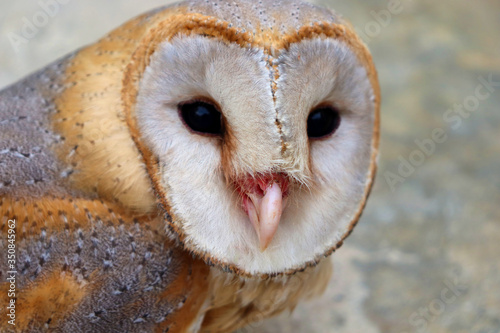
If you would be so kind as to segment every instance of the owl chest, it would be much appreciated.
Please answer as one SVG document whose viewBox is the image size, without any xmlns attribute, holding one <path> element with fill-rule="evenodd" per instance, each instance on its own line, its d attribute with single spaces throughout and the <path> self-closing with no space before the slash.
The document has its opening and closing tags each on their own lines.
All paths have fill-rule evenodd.
<svg viewBox="0 0 500 333">
<path fill-rule="evenodd" d="M 291 276 L 267 280 L 253 279 L 246 279 L 220 272 L 212 268 L 210 273 L 209 296 L 201 314 L 202 318 L 200 332 L 231 332 L 246 326 L 259 324 L 265 319 L 286 311 L 292 311 L 301 300 L 317 296 L 323 293 L 327 286 L 332 270 L 331 260 L 324 260 L 317 266 Z"/>
</svg>

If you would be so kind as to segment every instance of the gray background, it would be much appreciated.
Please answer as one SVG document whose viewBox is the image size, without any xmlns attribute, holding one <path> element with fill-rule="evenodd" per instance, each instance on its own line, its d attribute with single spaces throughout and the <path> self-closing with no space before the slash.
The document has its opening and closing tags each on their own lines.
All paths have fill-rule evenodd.
<svg viewBox="0 0 500 333">
<path fill-rule="evenodd" d="M 379 71 L 383 94 L 382 117 L 382 145 L 378 178 L 362 220 L 353 234 L 333 257 L 336 269 L 326 295 L 300 306 L 292 313 L 253 326 L 242 332 L 385 332 L 449 332 L 500 333 L 500 176 L 500 86 L 470 111 L 450 122 L 445 116 L 454 105 L 472 101 L 481 76 L 500 82 L 500 0 L 464 1 L 402 0 L 401 10 L 378 23 L 372 12 L 386 11 L 391 1 L 326 1 L 318 1 L 344 14 L 367 39 Z M 24 18 L 31 19 L 41 8 L 36 0 L 0 1 L 0 88 L 5 86 L 77 48 L 92 42 L 133 16 L 168 2 L 164 0 L 126 1 L 71 0 L 27 43 L 15 50 L 8 38 L 9 33 L 21 33 Z M 406 174 L 392 187 L 385 177 L 397 174 L 402 160 L 422 156 L 416 143 L 430 139 L 437 128 L 447 138 L 428 153 L 411 174 Z"/>
</svg>

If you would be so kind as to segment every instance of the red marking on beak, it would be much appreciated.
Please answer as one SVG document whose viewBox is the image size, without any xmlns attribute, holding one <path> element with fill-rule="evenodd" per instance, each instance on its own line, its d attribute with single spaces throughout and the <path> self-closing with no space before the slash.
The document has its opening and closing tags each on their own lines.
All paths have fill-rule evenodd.
<svg viewBox="0 0 500 333">
<path fill-rule="evenodd" d="M 289 181 L 285 175 L 276 173 L 262 175 L 260 174 L 254 177 L 250 176 L 235 182 L 238 191 L 242 197 L 243 207 L 249 218 L 258 236 L 260 244 L 261 251 L 265 251 L 271 242 L 278 228 L 282 213 L 285 206 L 288 193 Z"/>
</svg>

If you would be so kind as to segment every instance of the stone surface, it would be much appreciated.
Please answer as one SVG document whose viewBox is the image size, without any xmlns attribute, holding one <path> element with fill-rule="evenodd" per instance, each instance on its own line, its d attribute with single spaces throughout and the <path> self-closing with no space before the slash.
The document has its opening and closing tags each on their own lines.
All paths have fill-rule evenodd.
<svg viewBox="0 0 500 333">
<path fill-rule="evenodd" d="M 352 21 L 368 42 L 378 68 L 383 92 L 382 143 L 378 179 L 362 220 L 353 234 L 333 257 L 337 270 L 325 296 L 300 306 L 292 313 L 254 325 L 240 332 L 398 333 L 411 332 L 454 333 L 500 333 L 500 86 L 493 87 L 492 92 L 481 88 L 480 93 L 486 96 L 474 106 L 476 90 L 482 78 L 500 82 L 500 4 L 497 0 L 469 1 L 396 0 L 348 1 L 324 1 L 319 2 L 337 10 Z M 0 86 L 4 86 L 49 63 L 56 58 L 97 39 L 129 18 L 166 2 L 161 0 L 103 2 L 95 0 L 68 1 L 27 44 L 21 44 L 16 52 L 9 40 L 9 32 L 21 33 L 24 16 L 30 20 L 41 8 L 37 2 L 26 0 L 0 3 Z M 419 166 L 399 170 L 403 160 L 412 161 Z M 470 102 L 465 110 L 461 114 L 453 111 L 454 106 Z M 434 148 L 428 143 L 434 136 L 440 141 Z M 427 142 L 427 154 L 416 142 Z"/>
</svg>

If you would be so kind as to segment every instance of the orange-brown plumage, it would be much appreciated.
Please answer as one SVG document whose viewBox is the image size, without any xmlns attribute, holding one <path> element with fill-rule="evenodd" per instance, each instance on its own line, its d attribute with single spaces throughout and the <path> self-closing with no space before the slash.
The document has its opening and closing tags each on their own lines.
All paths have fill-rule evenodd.
<svg viewBox="0 0 500 333">
<path fill-rule="evenodd" d="M 71 250 L 63 246 L 61 249 L 53 249 L 58 242 L 76 242 L 80 239 L 96 237 L 96 244 L 103 243 L 113 237 L 120 241 L 123 237 L 115 229 L 127 230 L 128 237 L 138 237 L 133 241 L 129 241 L 129 245 L 137 241 L 137 248 L 147 245 L 143 250 L 155 252 L 160 255 L 172 252 L 168 257 L 173 261 L 165 273 L 171 280 L 165 287 L 153 292 L 145 292 L 143 296 L 153 299 L 152 312 L 155 304 L 171 304 L 173 308 L 164 320 L 159 320 L 152 326 L 155 331 L 162 332 L 167 329 L 183 332 L 195 321 L 208 291 L 208 267 L 181 250 L 173 246 L 163 235 L 161 222 L 156 217 L 125 214 L 122 207 L 99 200 L 46 198 L 35 200 L 25 200 L 3 197 L 0 202 L 0 214 L 3 222 L 0 228 L 2 234 L 7 233 L 7 220 L 16 219 L 16 241 L 18 257 L 25 265 L 18 266 L 17 291 L 17 319 L 16 330 L 23 332 L 36 331 L 44 327 L 50 330 L 60 330 L 73 314 L 80 312 L 79 308 L 95 293 L 105 292 L 106 286 L 112 278 L 110 273 L 122 270 L 124 262 L 118 259 L 136 251 L 133 247 L 112 244 L 106 250 L 116 248 L 120 252 L 110 256 L 118 258 L 114 268 L 113 258 L 107 259 L 96 254 L 96 260 L 110 260 L 110 264 L 95 265 L 93 271 L 83 272 L 78 266 L 78 258 L 76 264 L 71 262 L 71 255 L 81 256 L 82 260 L 88 259 L 77 246 L 75 253 L 68 252 L 61 256 L 59 250 Z M 23 260 L 19 258 L 30 246 L 34 242 L 41 242 L 49 255 Z M 134 308 L 141 299 L 130 298 L 130 302 L 126 299 L 121 307 L 117 305 L 115 311 L 134 313 Z M 2 283 L 2 304 L 9 302 L 8 293 L 9 283 Z M 31 263 L 39 259 L 39 269 L 28 274 Z M 144 281 L 137 281 L 137 288 L 146 288 L 150 282 L 143 276 Z M 157 249 L 153 250 L 149 241 L 160 245 Z M 2 332 L 10 327 L 2 320 Z M 100 311 L 111 311 L 112 307 Z"/>
</svg>

